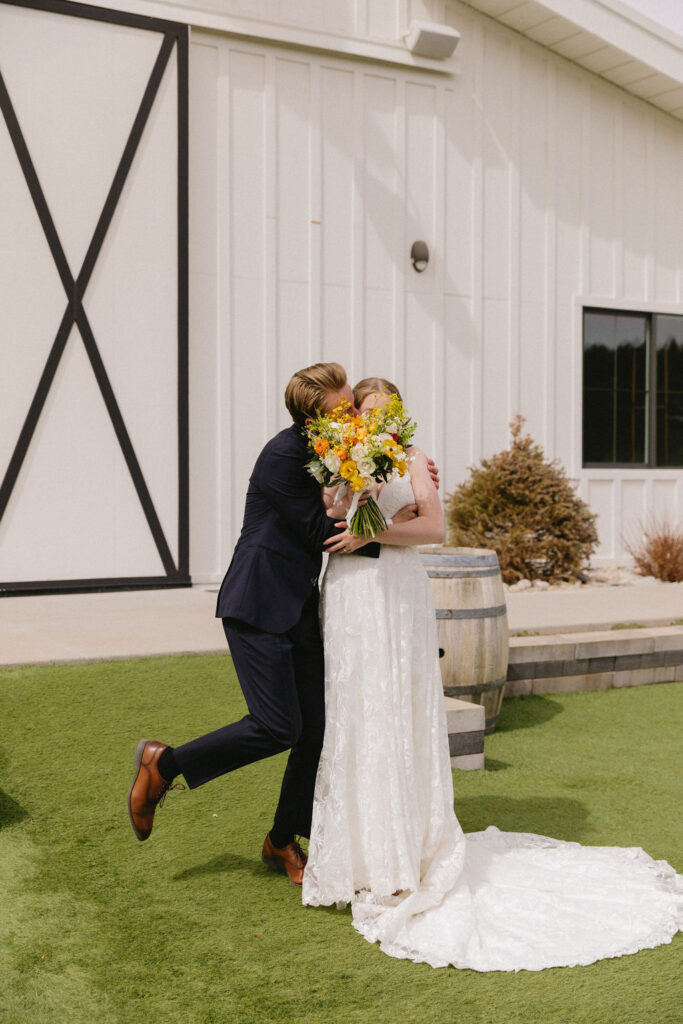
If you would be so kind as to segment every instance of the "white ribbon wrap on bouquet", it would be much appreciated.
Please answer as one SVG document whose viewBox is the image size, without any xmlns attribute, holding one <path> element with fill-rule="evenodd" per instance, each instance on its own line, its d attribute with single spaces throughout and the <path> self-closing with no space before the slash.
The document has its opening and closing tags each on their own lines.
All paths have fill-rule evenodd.
<svg viewBox="0 0 683 1024">
<path fill-rule="evenodd" d="M 345 518 L 348 526 L 350 526 L 353 517 L 357 511 L 360 498 L 365 491 L 355 491 L 353 497 L 351 504 L 346 514 Z M 344 484 L 345 488 L 348 485 Z"/>
<path fill-rule="evenodd" d="M 345 518 L 347 524 L 349 527 L 354 514 L 357 510 L 360 498 L 363 492 L 355 492 L 350 507 L 347 511 Z M 340 485 L 335 496 L 337 502 L 343 501 L 346 496 L 348 485 L 346 481 L 343 481 Z"/>
</svg>

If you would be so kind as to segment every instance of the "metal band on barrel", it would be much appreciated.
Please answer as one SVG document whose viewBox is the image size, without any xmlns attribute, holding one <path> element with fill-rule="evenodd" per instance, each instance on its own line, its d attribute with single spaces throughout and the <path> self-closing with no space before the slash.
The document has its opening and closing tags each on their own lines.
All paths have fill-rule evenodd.
<svg viewBox="0 0 683 1024">
<path fill-rule="evenodd" d="M 499 564 L 496 553 L 479 556 L 449 555 L 429 555 L 421 554 L 421 561 L 425 564 L 452 566 L 468 566 L 472 567 L 485 566 L 498 566 Z"/>
<path fill-rule="evenodd" d="M 500 575 L 499 569 L 481 569 L 474 567 L 469 570 L 441 569 L 428 568 L 427 575 L 431 578 L 464 578 L 468 577 L 479 578 L 498 576 Z"/>
<path fill-rule="evenodd" d="M 495 617 L 506 615 L 506 604 L 501 605 L 481 608 L 461 609 L 436 609 L 436 618 L 442 620 L 469 619 Z"/>
<path fill-rule="evenodd" d="M 485 693 L 502 687 L 506 681 L 506 676 L 492 682 L 487 683 L 456 686 L 450 686 L 444 687 L 444 695 L 456 697 L 461 694 L 467 693 L 468 694 Z"/>
</svg>

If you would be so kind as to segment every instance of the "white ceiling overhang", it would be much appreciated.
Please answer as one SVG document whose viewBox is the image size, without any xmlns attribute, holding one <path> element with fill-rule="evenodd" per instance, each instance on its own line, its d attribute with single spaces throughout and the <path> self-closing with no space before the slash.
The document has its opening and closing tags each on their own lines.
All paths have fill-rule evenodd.
<svg viewBox="0 0 683 1024">
<path fill-rule="evenodd" d="M 464 0 L 468 5 L 683 121 L 683 38 L 635 11 L 618 0 Z"/>
</svg>

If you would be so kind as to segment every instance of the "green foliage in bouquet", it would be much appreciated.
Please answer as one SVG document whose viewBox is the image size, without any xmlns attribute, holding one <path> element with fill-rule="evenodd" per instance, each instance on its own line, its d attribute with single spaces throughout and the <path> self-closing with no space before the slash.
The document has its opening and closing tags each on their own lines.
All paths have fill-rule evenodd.
<svg viewBox="0 0 683 1024">
<path fill-rule="evenodd" d="M 504 581 L 510 585 L 521 579 L 542 579 L 551 582 L 574 579 L 589 559 L 597 544 L 596 517 L 576 494 L 563 468 L 557 460 L 547 461 L 542 450 L 529 435 L 521 434 L 525 419 L 518 415 L 510 425 L 512 437 L 510 448 L 482 461 L 480 466 L 471 468 L 469 479 L 460 484 L 448 498 L 447 517 L 450 545 L 491 548 L 497 552 Z"/>
</svg>

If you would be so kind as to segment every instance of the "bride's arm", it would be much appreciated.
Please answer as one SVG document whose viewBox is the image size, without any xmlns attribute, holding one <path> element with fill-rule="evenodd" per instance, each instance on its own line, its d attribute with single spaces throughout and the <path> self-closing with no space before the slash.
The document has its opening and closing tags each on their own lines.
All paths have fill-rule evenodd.
<svg viewBox="0 0 683 1024">
<path fill-rule="evenodd" d="M 410 546 L 435 543 L 440 544 L 444 542 L 446 534 L 443 513 L 437 490 L 430 475 L 426 456 L 419 449 L 409 462 L 411 483 L 417 506 L 417 515 L 408 522 L 395 522 L 385 531 L 374 538 L 378 543 L 398 546 Z M 346 530 L 337 537 L 330 537 L 325 543 L 328 552 L 351 553 L 364 543 L 364 539 L 354 537 Z"/>
<path fill-rule="evenodd" d="M 384 532 L 375 538 L 379 543 L 397 546 L 410 546 L 424 544 L 441 544 L 445 541 L 446 533 L 443 513 L 437 490 L 430 472 L 427 457 L 422 451 L 417 450 L 410 460 L 409 465 L 411 483 L 417 506 L 417 515 L 411 520 L 404 522 L 395 522 Z"/>
</svg>

